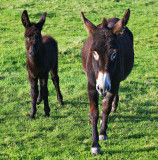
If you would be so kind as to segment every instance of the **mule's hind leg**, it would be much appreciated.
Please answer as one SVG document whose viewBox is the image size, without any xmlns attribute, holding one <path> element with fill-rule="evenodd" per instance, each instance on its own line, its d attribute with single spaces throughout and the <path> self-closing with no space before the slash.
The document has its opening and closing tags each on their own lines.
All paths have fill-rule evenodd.
<svg viewBox="0 0 158 160">
<path fill-rule="evenodd" d="M 115 112 L 116 112 L 119 100 L 119 98 L 118 93 L 117 93 L 114 98 L 113 102 L 112 103 L 112 111 Z"/>
<path fill-rule="evenodd" d="M 112 105 L 112 111 L 115 112 L 116 112 L 119 100 L 118 92 L 119 88 L 119 83 L 118 86 L 116 88 L 116 93 L 113 100 Z"/>
<path fill-rule="evenodd" d="M 62 95 L 60 91 L 59 82 L 58 72 L 57 69 L 52 70 L 54 69 L 50 70 L 52 80 L 55 86 L 57 93 L 57 98 L 60 104 L 63 105 L 64 103 L 63 104 L 63 99 Z"/>
<path fill-rule="evenodd" d="M 40 85 L 41 89 L 40 87 L 41 92 L 40 90 L 41 94 L 40 97 L 41 95 L 41 97 L 44 101 L 44 107 L 45 115 L 49 117 L 50 113 L 49 115 L 50 111 L 50 109 L 48 101 L 48 89 L 47 85 L 48 79 L 48 75 L 44 78 L 40 79 Z"/>
<path fill-rule="evenodd" d="M 37 100 L 37 104 L 38 106 L 41 102 L 42 100 L 42 83 L 40 79 L 39 80 L 39 85 L 40 83 L 39 88 L 39 92 Z"/>
</svg>

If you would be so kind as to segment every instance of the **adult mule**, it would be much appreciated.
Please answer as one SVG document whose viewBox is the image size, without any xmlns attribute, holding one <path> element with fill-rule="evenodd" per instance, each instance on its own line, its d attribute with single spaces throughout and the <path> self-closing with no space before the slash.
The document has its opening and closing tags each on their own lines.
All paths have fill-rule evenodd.
<svg viewBox="0 0 158 160">
<path fill-rule="evenodd" d="M 116 111 L 119 99 L 118 93 L 119 87 L 120 82 L 126 79 L 126 78 L 130 73 L 132 69 L 134 61 L 133 36 L 130 30 L 126 26 L 129 19 L 130 13 L 130 9 L 127 9 L 122 19 L 114 18 L 109 19 L 103 18 L 102 23 L 96 26 L 92 23 L 85 17 L 83 12 L 81 12 L 81 16 L 87 30 L 90 36 L 86 41 L 82 49 L 82 63 L 83 69 L 88 79 L 87 89 L 90 106 L 90 118 L 92 126 L 92 148 L 91 150 L 92 154 L 98 154 L 100 151 L 100 146 L 98 142 L 100 140 L 106 140 L 107 136 L 106 132 L 107 128 L 107 124 L 109 113 L 110 115 L 111 110 Z M 99 115 L 98 106 L 98 100 L 99 94 L 103 96 L 103 103 L 101 121 L 101 125 L 100 134 L 98 137 L 97 124 Z"/>
<path fill-rule="evenodd" d="M 63 105 L 63 98 L 61 94 L 59 86 L 58 67 L 58 51 L 57 42 L 50 36 L 42 36 L 41 33 L 42 28 L 45 22 L 46 16 L 46 12 L 44 12 L 40 19 L 38 23 L 30 22 L 28 15 L 26 10 L 24 10 L 21 19 L 23 24 L 25 28 L 25 33 L 24 35 L 26 39 L 25 45 L 26 43 L 27 56 L 26 67 L 28 72 L 31 89 L 32 105 L 30 119 L 35 118 L 36 108 L 36 104 L 40 104 L 43 99 L 44 101 L 44 107 L 45 115 L 49 117 L 50 109 L 48 101 L 48 89 L 47 87 L 48 75 L 49 71 L 51 75 L 51 78 L 55 86 L 57 93 L 57 98 L 60 104 Z M 38 80 L 40 85 L 39 90 L 38 87 Z"/>
</svg>

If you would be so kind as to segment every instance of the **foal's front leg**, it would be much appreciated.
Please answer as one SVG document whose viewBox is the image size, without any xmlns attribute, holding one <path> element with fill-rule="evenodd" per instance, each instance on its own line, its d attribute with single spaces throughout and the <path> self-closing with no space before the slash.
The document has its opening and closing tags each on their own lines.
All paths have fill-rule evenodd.
<svg viewBox="0 0 158 160">
<path fill-rule="evenodd" d="M 38 79 L 37 78 L 33 78 L 30 76 L 29 75 L 29 79 L 31 87 L 31 93 L 32 103 L 31 101 L 32 105 L 30 118 L 33 119 L 35 118 L 36 108 L 36 103 L 38 95 L 38 87 L 37 82 L 38 84 Z"/>
<path fill-rule="evenodd" d="M 42 82 L 39 78 L 39 92 L 37 100 L 37 105 L 39 105 L 42 101 L 43 100 L 42 95 Z"/>
<path fill-rule="evenodd" d="M 48 89 L 47 85 L 48 79 L 48 74 L 46 77 L 39 80 L 40 82 L 40 98 L 44 100 L 44 107 L 45 115 L 49 117 L 50 116 L 49 112 L 50 114 L 50 109 L 48 101 Z"/>
<path fill-rule="evenodd" d="M 99 139 L 98 138 L 97 124 L 99 115 L 98 104 L 98 92 L 96 90 L 95 84 L 91 84 L 88 82 L 87 90 L 88 94 L 88 96 L 90 104 L 90 119 L 92 126 L 92 146 L 91 153 L 95 155 L 99 153 L 100 151 L 100 146 L 98 142 Z"/>
</svg>

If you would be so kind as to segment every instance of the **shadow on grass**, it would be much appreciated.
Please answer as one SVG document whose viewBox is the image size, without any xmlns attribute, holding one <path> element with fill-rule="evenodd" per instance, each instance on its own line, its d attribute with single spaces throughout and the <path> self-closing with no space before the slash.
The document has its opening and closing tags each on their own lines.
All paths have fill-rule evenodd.
<svg viewBox="0 0 158 160">
<path fill-rule="evenodd" d="M 23 9 L 34 7 L 35 5 L 35 3 L 31 3 L 27 4 L 24 4 L 18 7 L 21 8 L 25 8 Z"/>
<path fill-rule="evenodd" d="M 0 75 L 0 80 L 4 80 L 5 78 L 6 77 L 1 77 Z"/>
<path fill-rule="evenodd" d="M 9 160 L 9 154 L 0 154 L 0 160 L 1 158 L 4 159 L 2 158 L 7 159 L 8 158 Z"/>
<path fill-rule="evenodd" d="M 116 150 L 112 151 L 107 151 L 108 154 L 113 155 L 111 154 L 122 153 L 130 153 L 137 152 L 135 153 L 140 152 L 144 152 L 155 151 L 156 147 L 145 147 L 147 148 L 137 149 L 133 150 L 135 149 L 127 150 L 114 151 Z"/>
<path fill-rule="evenodd" d="M 54 12 L 48 12 L 46 16 L 50 18 L 55 17 L 56 17 L 56 13 Z M 38 18 L 37 19 L 41 17 L 43 13 L 44 12 L 39 12 L 35 14 L 34 13 L 34 17 Z"/>
<path fill-rule="evenodd" d="M 135 134 L 129 135 L 123 138 L 126 139 L 139 139 L 147 135 L 145 134 L 139 133 L 141 134 Z"/>
</svg>

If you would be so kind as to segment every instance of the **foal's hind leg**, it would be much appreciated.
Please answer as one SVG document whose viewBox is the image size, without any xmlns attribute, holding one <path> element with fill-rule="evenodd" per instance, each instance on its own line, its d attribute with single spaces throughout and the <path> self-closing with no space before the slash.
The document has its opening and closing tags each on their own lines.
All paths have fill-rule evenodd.
<svg viewBox="0 0 158 160">
<path fill-rule="evenodd" d="M 44 100 L 44 107 L 45 115 L 49 117 L 50 113 L 49 115 L 50 111 L 50 109 L 48 101 L 48 89 L 47 85 L 48 79 L 48 74 L 45 78 L 41 78 L 40 81 L 40 88 L 41 86 L 40 91 L 40 98 Z"/>
<path fill-rule="evenodd" d="M 59 104 L 63 105 L 64 103 L 63 102 L 63 98 L 60 91 L 59 82 L 58 72 L 57 69 L 52 70 L 54 69 L 50 70 L 52 80 L 55 86 L 57 93 L 57 98 L 59 102 Z"/>
</svg>

